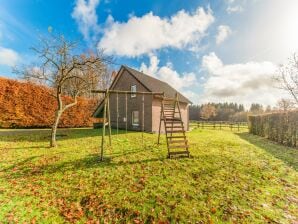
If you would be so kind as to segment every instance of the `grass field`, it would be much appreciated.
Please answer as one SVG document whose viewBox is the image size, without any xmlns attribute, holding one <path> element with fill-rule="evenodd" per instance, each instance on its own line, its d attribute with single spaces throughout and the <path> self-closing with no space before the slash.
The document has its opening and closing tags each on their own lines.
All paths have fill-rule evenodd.
<svg viewBox="0 0 298 224">
<path fill-rule="evenodd" d="M 164 137 L 161 147 L 155 144 L 157 136 L 152 134 L 144 134 L 144 145 L 142 144 L 141 133 L 134 133 L 113 135 L 113 148 L 106 149 L 104 162 L 99 162 L 100 130 L 85 129 L 61 130 L 58 139 L 59 147 L 55 149 L 48 148 L 49 131 L 20 131 L 16 132 L 0 131 L 0 223 L 100 223 L 106 222 L 122 223 L 196 223 L 298 223 L 298 203 L 298 150 L 276 145 L 261 138 L 244 133 L 234 133 L 229 131 L 211 130 L 194 130 L 188 134 L 191 145 L 190 151 L 193 158 L 173 159 L 166 159 L 167 154 Z"/>
</svg>

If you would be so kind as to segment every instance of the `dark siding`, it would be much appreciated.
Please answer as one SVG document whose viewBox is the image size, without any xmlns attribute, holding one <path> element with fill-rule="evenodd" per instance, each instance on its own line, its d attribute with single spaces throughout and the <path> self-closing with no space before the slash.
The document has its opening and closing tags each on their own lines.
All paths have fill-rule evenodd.
<svg viewBox="0 0 298 224">
<path fill-rule="evenodd" d="M 128 130 L 142 130 L 142 95 L 138 95 L 133 99 L 128 93 L 127 98 L 127 126 Z M 119 78 L 113 89 L 116 90 L 121 90 L 130 91 L 131 85 L 137 85 L 137 91 L 149 92 L 143 85 L 125 70 L 124 70 L 122 75 Z M 144 95 L 144 109 L 145 107 L 144 114 L 144 130 L 148 132 L 152 132 L 152 95 Z M 119 129 L 126 129 L 126 123 L 124 120 L 126 114 L 125 105 L 126 105 L 125 94 L 118 94 L 118 109 L 119 113 L 118 122 Z M 110 97 L 111 124 L 113 128 L 116 128 L 117 120 L 117 94 L 112 93 Z M 140 124 L 139 127 L 132 126 L 132 111 L 136 111 L 134 110 L 139 111 L 139 120 Z"/>
</svg>

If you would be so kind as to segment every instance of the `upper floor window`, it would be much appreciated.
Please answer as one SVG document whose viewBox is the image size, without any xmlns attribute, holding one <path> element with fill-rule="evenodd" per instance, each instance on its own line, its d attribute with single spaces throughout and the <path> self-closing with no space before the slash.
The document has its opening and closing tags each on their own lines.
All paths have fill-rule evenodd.
<svg viewBox="0 0 298 224">
<path fill-rule="evenodd" d="M 137 89 L 136 85 L 132 85 L 131 88 L 131 92 L 135 92 L 137 91 Z M 131 96 L 131 98 L 137 97 L 135 96 L 137 95 L 132 93 Z"/>
</svg>

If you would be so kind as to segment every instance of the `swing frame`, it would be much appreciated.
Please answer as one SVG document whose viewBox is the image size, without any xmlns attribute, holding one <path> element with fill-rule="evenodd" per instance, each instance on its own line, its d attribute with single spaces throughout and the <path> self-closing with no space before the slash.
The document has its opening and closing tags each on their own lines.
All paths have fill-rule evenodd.
<svg viewBox="0 0 298 224">
<path fill-rule="evenodd" d="M 118 98 L 120 94 L 125 94 L 125 110 L 126 122 L 125 120 L 126 126 L 126 132 L 127 134 L 128 124 L 127 114 L 128 108 L 128 103 L 127 105 L 128 98 L 128 94 L 131 94 L 142 95 L 142 144 L 144 144 L 143 136 L 144 132 L 144 120 L 145 122 L 144 115 L 144 110 L 145 108 L 144 103 L 145 99 L 145 95 L 149 95 L 154 96 L 158 98 L 162 99 L 166 98 L 164 92 L 148 92 L 134 91 L 112 90 L 107 89 L 105 90 L 92 90 L 92 93 L 99 93 L 104 94 L 103 102 L 104 104 L 103 125 L 101 146 L 100 149 L 100 160 L 103 161 L 104 147 L 106 131 L 106 126 L 108 126 L 109 144 L 109 146 L 112 146 L 111 131 L 110 110 L 110 94 L 116 94 L 117 98 L 116 97 L 116 102 L 117 124 L 116 122 L 117 130 L 117 135 L 118 133 L 118 127 L 119 111 L 119 107 L 118 109 L 119 102 Z"/>
</svg>

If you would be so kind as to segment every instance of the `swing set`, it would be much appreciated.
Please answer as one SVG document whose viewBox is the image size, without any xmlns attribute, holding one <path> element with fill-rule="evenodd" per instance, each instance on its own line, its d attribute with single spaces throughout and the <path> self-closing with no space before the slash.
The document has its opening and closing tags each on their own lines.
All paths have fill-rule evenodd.
<svg viewBox="0 0 298 224">
<path fill-rule="evenodd" d="M 161 103 L 161 107 L 159 127 L 158 140 L 158 144 L 160 144 L 160 138 L 162 126 L 162 120 L 164 124 L 164 128 L 166 136 L 166 140 L 168 151 L 168 158 L 171 158 L 172 156 L 179 155 L 189 156 L 190 154 L 188 150 L 188 142 L 186 137 L 180 109 L 179 101 L 177 92 L 175 98 L 166 98 L 164 92 L 149 92 L 133 91 L 111 90 L 107 89 L 105 90 L 93 90 L 92 93 L 99 93 L 104 94 L 103 102 L 103 107 L 102 130 L 100 153 L 100 158 L 101 162 L 103 159 L 106 131 L 106 125 L 108 128 L 109 146 L 112 146 L 111 131 L 112 127 L 111 122 L 110 96 L 113 94 L 116 94 L 116 130 L 117 136 L 119 133 L 119 95 L 125 95 L 125 131 L 127 134 L 128 128 L 128 95 L 141 95 L 141 100 L 142 124 L 141 128 L 142 138 L 142 145 L 144 145 L 145 119 L 145 94 L 155 98 L 160 99 Z M 174 149 L 178 149 L 183 147 L 184 151 L 171 151 Z"/>
</svg>

